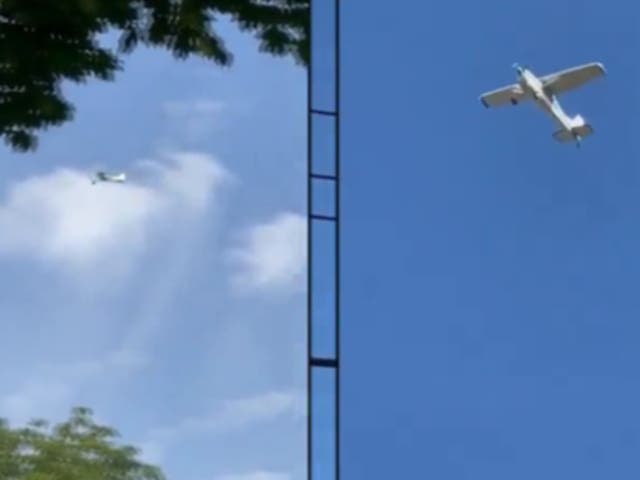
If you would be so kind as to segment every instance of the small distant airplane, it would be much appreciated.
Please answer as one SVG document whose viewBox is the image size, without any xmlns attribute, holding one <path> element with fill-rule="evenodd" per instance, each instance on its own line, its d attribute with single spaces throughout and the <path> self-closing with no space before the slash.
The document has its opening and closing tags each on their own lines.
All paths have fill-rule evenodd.
<svg viewBox="0 0 640 480">
<path fill-rule="evenodd" d="M 92 184 L 96 184 L 98 182 L 106 182 L 123 183 L 126 181 L 126 177 L 125 173 L 115 174 L 108 174 L 99 170 L 92 179 Z"/>
<path fill-rule="evenodd" d="M 561 128 L 553 134 L 553 138 L 560 142 L 568 142 L 575 141 L 578 148 L 582 139 L 592 134 L 594 130 L 591 125 L 587 123 L 581 115 L 571 117 L 564 112 L 557 99 L 558 94 L 580 87 L 588 82 L 606 74 L 604 66 L 600 63 L 593 62 L 553 73 L 542 77 L 538 77 L 526 67 L 522 67 L 516 63 L 512 66 L 517 72 L 517 83 L 482 94 L 479 98 L 485 107 L 494 107 L 501 106 L 510 102 L 513 106 L 532 98 Z"/>
</svg>

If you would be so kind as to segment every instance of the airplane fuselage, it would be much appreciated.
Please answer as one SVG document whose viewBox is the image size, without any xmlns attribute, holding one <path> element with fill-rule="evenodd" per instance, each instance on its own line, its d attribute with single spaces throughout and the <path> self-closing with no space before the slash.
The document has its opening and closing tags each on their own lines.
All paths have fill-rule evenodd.
<svg viewBox="0 0 640 480">
<path fill-rule="evenodd" d="M 518 82 L 523 91 L 532 97 L 536 104 L 551 116 L 556 123 L 564 130 L 571 132 L 573 128 L 572 119 L 567 115 L 558 102 L 556 97 L 545 90 L 541 80 L 528 69 L 519 69 L 518 74 Z"/>
<path fill-rule="evenodd" d="M 115 175 L 111 174 L 108 174 L 104 172 L 97 172 L 93 178 L 92 176 L 92 184 L 96 184 L 98 182 L 103 182 L 124 183 L 126 180 L 126 175 L 123 173 Z"/>
</svg>

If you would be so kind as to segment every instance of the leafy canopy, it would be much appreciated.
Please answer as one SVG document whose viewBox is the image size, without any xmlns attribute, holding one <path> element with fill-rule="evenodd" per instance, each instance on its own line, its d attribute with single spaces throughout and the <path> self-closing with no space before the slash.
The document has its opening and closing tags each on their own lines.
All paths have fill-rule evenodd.
<svg viewBox="0 0 640 480">
<path fill-rule="evenodd" d="M 129 445 L 119 446 L 114 441 L 118 436 L 116 431 L 108 427 L 96 424 L 92 418 L 92 411 L 86 408 L 74 408 L 68 420 L 50 428 L 47 422 L 40 420 L 32 422 L 25 428 L 11 429 L 6 421 L 0 420 L 0 479 L 5 480 L 163 480 L 164 476 L 158 467 L 146 464 L 137 459 L 138 450 Z"/>
<path fill-rule="evenodd" d="M 139 44 L 168 49 L 176 59 L 185 59 L 192 55 L 210 60 L 219 66 L 230 66 L 233 57 L 213 28 L 214 21 L 222 15 L 228 16 L 243 30 L 253 32 L 259 40 L 261 51 L 280 56 L 291 55 L 300 65 L 309 65 L 309 0 L 60 0 L 54 1 L 32 0 L 0 0 L 0 135 L 15 151 L 27 151 L 37 148 L 36 131 L 59 125 L 73 118 L 73 107 L 63 96 L 60 90 L 62 81 L 84 82 L 89 78 L 113 80 L 115 73 L 122 69 L 121 55 L 133 51 Z M 100 46 L 97 38 L 99 34 L 114 30 L 120 33 L 119 49 L 114 52 Z"/>
</svg>

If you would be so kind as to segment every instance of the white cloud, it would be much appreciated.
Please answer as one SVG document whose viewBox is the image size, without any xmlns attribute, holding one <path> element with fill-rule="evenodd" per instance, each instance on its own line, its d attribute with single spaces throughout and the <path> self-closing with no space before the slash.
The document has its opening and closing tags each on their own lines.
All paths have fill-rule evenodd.
<svg viewBox="0 0 640 480">
<path fill-rule="evenodd" d="M 305 415 L 304 404 L 304 396 L 302 392 L 295 390 L 293 391 L 273 391 L 251 397 L 228 400 L 219 405 L 210 413 L 195 417 L 187 417 L 174 426 L 157 428 L 148 432 L 147 439 L 142 444 L 142 451 L 145 458 L 153 462 L 160 462 L 167 447 L 174 442 L 182 441 L 189 437 L 203 433 L 212 434 L 219 434 L 245 430 L 256 425 L 267 423 L 283 417 L 288 417 L 295 420 Z"/>
<path fill-rule="evenodd" d="M 94 266 L 98 263 L 111 265 L 128 260 L 128 255 L 142 250 L 149 238 L 155 221 L 160 220 L 166 224 L 171 224 L 171 218 L 193 212 L 198 212 L 205 208 L 219 185 L 230 176 L 212 156 L 192 152 L 164 153 L 162 160 L 148 160 L 140 163 L 142 176 L 130 175 L 131 180 L 125 184 L 101 184 L 91 185 L 86 172 L 65 168 L 61 168 L 42 176 L 33 177 L 14 183 L 0 205 L 0 255 L 20 255 L 67 266 L 75 270 Z M 145 169 L 150 175 L 144 176 Z"/>
<path fill-rule="evenodd" d="M 89 183 L 87 177 L 80 172 L 66 169 L 60 169 L 46 176 L 33 178 L 17 183 L 10 189 L 7 200 L 0 208 L 0 230 L 4 233 L 0 238 L 0 254 L 30 254 L 44 259 L 75 263 L 84 263 L 115 246 L 135 247 L 143 244 L 145 221 L 158 210 L 160 199 L 157 192 L 135 185 L 115 185 L 92 187 Z"/>
<path fill-rule="evenodd" d="M 292 478 L 290 474 L 266 471 L 261 470 L 249 473 L 237 474 L 233 474 L 223 475 L 216 477 L 216 480 L 289 480 Z"/>
<path fill-rule="evenodd" d="M 307 225 L 305 217 L 296 213 L 286 212 L 278 215 L 269 222 L 257 225 L 247 230 L 242 237 L 240 246 L 229 251 L 229 259 L 237 266 L 238 270 L 232 280 L 233 284 L 242 290 L 253 289 L 286 288 L 297 290 L 302 289 L 307 257 L 306 247 Z"/>
</svg>

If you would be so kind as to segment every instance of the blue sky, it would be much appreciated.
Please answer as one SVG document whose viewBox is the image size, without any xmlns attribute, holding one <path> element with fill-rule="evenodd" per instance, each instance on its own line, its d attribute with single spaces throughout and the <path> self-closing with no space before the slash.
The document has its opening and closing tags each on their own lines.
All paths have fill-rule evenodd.
<svg viewBox="0 0 640 480">
<path fill-rule="evenodd" d="M 289 60 L 260 55 L 255 40 L 224 23 L 222 33 L 236 57 L 234 68 L 223 70 L 195 59 L 179 64 L 164 51 L 141 50 L 126 59 L 126 70 L 113 82 L 64 87 L 77 109 L 75 121 L 43 134 L 38 153 L 23 155 L 4 150 L 0 170 L 0 361 L 5 367 L 0 373 L 0 414 L 17 425 L 34 416 L 55 420 L 64 418 L 73 404 L 93 407 L 99 420 L 118 428 L 126 441 L 142 446 L 145 458 L 160 465 L 172 480 L 294 480 L 305 476 L 305 280 L 306 71 Z M 99 168 L 127 172 L 130 180 L 126 185 L 90 185 L 89 175 Z"/>
<path fill-rule="evenodd" d="M 531 2 L 428 2 L 412 0 L 393 10 L 386 1 L 344 2 L 342 65 L 343 240 L 342 387 L 343 478 L 534 479 L 544 478 L 633 479 L 640 473 L 637 451 L 640 445 L 639 304 L 640 189 L 637 150 L 638 10 L 634 2 L 573 2 L 562 0 Z M 519 62 L 542 74 L 590 61 L 604 62 L 609 76 L 559 99 L 570 114 L 580 113 L 594 126 L 595 134 L 584 141 L 582 149 L 554 142 L 552 121 L 530 104 L 486 111 L 477 99 L 482 92 L 514 82 L 512 63 Z"/>
</svg>

